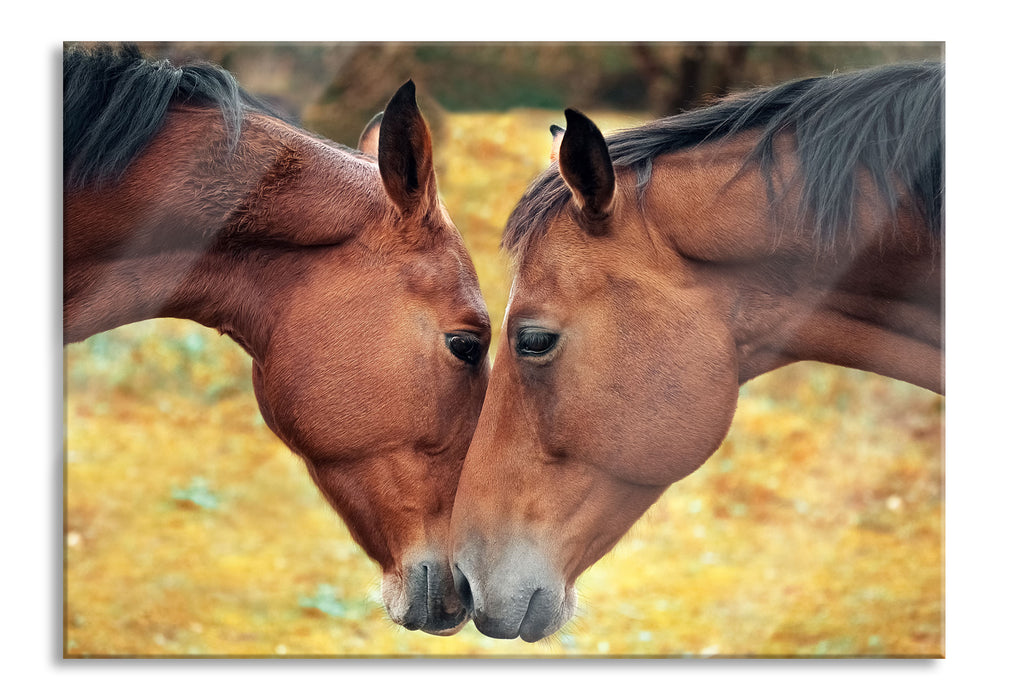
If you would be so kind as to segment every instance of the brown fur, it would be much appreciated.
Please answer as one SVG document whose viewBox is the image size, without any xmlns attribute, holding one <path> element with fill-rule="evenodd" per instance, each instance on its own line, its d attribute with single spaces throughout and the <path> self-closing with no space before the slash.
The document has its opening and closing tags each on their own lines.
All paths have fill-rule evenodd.
<svg viewBox="0 0 1009 700">
<path fill-rule="evenodd" d="M 408 137 L 406 143 L 386 144 L 376 160 L 337 148 L 265 115 L 247 114 L 237 151 L 229 153 L 219 113 L 206 109 L 174 108 L 160 133 L 115 185 L 66 192 L 64 202 L 64 339 L 70 343 L 125 323 L 164 315 L 191 319 L 230 335 L 253 357 L 253 387 L 268 426 L 306 461 L 310 474 L 365 550 L 384 569 L 383 589 L 390 615 L 398 623 L 439 634 L 457 629 L 466 619 L 449 574 L 447 544 L 450 510 L 462 461 L 480 409 L 489 370 L 486 356 L 472 367 L 447 349 L 444 334 L 467 330 L 489 344 L 489 322 L 472 263 L 457 232 L 440 205 L 432 167 L 420 170 L 421 191 L 409 193 L 410 208 L 403 207 L 402 182 L 417 180 L 419 174 L 396 170 L 411 162 L 432 163 L 430 135 L 411 94 L 385 117 Z M 411 156 L 387 149 L 418 148 Z"/>
<path fill-rule="evenodd" d="M 797 191 L 787 190 L 778 207 L 768 207 L 766 182 L 756 166 L 739 171 L 756 138 L 744 133 L 730 141 L 657 157 L 651 182 L 642 194 L 637 191 L 635 173 L 617 169 L 617 191 L 606 223 L 591 221 L 578 207 L 587 197 L 577 196 L 521 251 L 501 343 L 482 412 L 458 488 L 452 523 L 455 573 L 480 630 L 491 635 L 536 640 L 555 631 L 571 613 L 575 578 L 608 551 L 669 485 L 698 469 L 722 442 L 734 415 L 739 385 L 758 375 L 797 360 L 818 360 L 875 372 L 943 391 L 942 249 L 907 205 L 894 222 L 865 180 L 854 245 L 820 251 L 799 216 Z M 573 126 L 571 120 L 560 150 L 560 170 L 580 173 L 567 184 L 606 182 L 594 175 L 599 159 L 567 150 Z M 523 357 L 515 349 L 519 328 L 530 325 L 560 334 L 556 347 L 547 357 Z M 790 183 L 796 160 L 781 157 L 780 183 Z M 784 156 L 791 141 L 782 135 L 779 151 Z"/>
</svg>

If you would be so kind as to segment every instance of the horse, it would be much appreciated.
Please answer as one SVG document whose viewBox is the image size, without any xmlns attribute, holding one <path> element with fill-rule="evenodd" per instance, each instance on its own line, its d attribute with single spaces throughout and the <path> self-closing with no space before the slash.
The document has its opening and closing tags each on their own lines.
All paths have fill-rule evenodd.
<svg viewBox="0 0 1009 700">
<path fill-rule="evenodd" d="M 890 66 L 803 79 L 718 100 L 699 109 L 618 132 L 607 139 L 583 112 L 568 108 L 556 160 L 528 188 L 506 222 L 502 243 L 513 259 L 514 277 L 484 406 L 460 478 L 452 515 L 453 576 L 477 629 L 490 637 L 535 641 L 555 633 L 571 618 L 576 604 L 575 579 L 616 543 L 670 485 L 698 469 L 724 440 L 734 415 L 740 387 L 750 379 L 797 361 L 810 360 L 861 369 L 944 393 L 944 67 L 938 63 Z"/>
<path fill-rule="evenodd" d="M 385 108 L 374 155 L 339 145 L 291 125 L 239 86 L 232 74 L 206 62 L 177 66 L 144 58 L 134 46 L 67 49 L 64 54 L 64 345 L 126 323 L 158 317 L 187 318 L 227 335 L 252 357 L 252 385 L 265 424 L 307 464 L 308 473 L 367 554 L 382 568 L 382 598 L 390 619 L 408 629 L 443 635 L 460 629 L 468 619 L 450 574 L 447 544 L 453 493 L 488 381 L 489 319 L 474 267 L 460 235 L 439 200 L 429 128 L 418 107 L 412 80 L 400 87 Z"/>
</svg>

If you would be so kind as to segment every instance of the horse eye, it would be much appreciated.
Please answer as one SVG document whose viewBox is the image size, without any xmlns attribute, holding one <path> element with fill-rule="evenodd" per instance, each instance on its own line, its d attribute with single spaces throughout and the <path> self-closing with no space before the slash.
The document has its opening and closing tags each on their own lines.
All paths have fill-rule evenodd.
<svg viewBox="0 0 1009 700">
<path fill-rule="evenodd" d="M 516 351 L 519 355 L 528 356 L 537 356 L 546 354 L 555 346 L 559 336 L 557 334 L 542 330 L 536 329 L 524 329 L 519 332 L 516 342 Z"/>
<path fill-rule="evenodd" d="M 446 344 L 449 350 L 458 358 L 471 365 L 478 364 L 482 356 L 482 345 L 480 341 L 476 336 L 468 334 L 446 334 Z"/>
</svg>

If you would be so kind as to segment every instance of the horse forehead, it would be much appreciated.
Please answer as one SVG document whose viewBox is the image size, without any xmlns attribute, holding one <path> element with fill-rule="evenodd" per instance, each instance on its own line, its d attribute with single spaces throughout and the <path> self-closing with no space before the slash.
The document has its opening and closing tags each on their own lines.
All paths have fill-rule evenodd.
<svg viewBox="0 0 1009 700">
<path fill-rule="evenodd" d="M 451 245 L 451 241 L 446 241 L 444 245 L 425 249 L 408 251 L 402 259 L 399 274 L 407 290 L 422 297 L 434 300 L 441 299 L 453 304 L 485 308 L 474 266 L 462 246 Z"/>
<path fill-rule="evenodd" d="M 512 295 L 516 301 L 531 298 L 582 298 L 599 287 L 618 279 L 630 279 L 640 272 L 631 251 L 621 249 L 611 241 L 578 231 L 572 231 L 569 225 L 547 232 L 528 248 L 517 266 Z"/>
</svg>

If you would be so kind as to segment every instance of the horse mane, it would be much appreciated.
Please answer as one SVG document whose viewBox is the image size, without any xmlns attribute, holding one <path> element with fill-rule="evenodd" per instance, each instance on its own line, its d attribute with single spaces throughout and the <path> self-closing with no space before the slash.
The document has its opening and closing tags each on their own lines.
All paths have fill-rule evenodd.
<svg viewBox="0 0 1009 700">
<path fill-rule="evenodd" d="M 74 46 L 65 48 L 63 58 L 64 119 L 63 124 L 64 156 L 64 186 L 73 188 L 114 179 L 121 174 L 159 130 L 170 107 L 177 104 L 217 107 L 221 110 L 231 147 L 238 143 L 243 114 L 250 110 L 285 119 L 265 102 L 247 93 L 230 73 L 216 65 L 204 62 L 195 62 L 176 67 L 166 60 L 146 59 L 135 45 L 114 46 L 100 45 L 91 49 Z"/>
<path fill-rule="evenodd" d="M 839 238 L 852 235 L 850 213 L 854 211 L 857 196 L 856 177 L 860 168 L 866 168 L 894 216 L 902 193 L 909 194 L 935 238 L 942 235 L 944 198 L 944 65 L 928 62 L 917 64 L 900 64 L 835 75 L 794 80 L 771 88 L 757 89 L 724 99 L 706 107 L 614 133 L 607 141 L 614 168 L 625 167 L 636 171 L 639 193 L 649 183 L 654 159 L 663 154 L 729 137 L 746 130 L 763 129 L 762 135 L 743 168 L 757 162 L 766 179 L 769 202 L 777 202 L 772 176 L 775 165 L 774 136 L 784 132 L 794 132 L 802 180 L 800 214 L 813 216 L 813 233 L 819 243 L 829 246 Z M 549 223 L 571 199 L 570 192 L 554 163 L 529 186 L 506 224 L 502 246 L 513 254 L 521 254 L 531 237 L 544 234 Z"/>
</svg>

